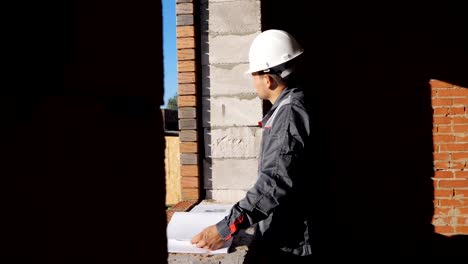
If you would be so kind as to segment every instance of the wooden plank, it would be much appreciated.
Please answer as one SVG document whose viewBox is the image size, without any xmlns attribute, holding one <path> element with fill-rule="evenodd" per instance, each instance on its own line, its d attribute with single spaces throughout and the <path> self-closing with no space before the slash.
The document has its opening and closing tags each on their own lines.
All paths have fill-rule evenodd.
<svg viewBox="0 0 468 264">
<path fill-rule="evenodd" d="M 178 117 L 181 118 L 196 118 L 196 108 L 194 107 L 181 107 L 179 108 Z"/>
<path fill-rule="evenodd" d="M 181 177 L 193 176 L 193 177 L 197 176 L 198 178 L 199 174 L 199 169 L 198 165 L 181 165 L 180 169 L 180 173 Z"/>
<path fill-rule="evenodd" d="M 180 156 L 180 164 L 183 165 L 194 165 L 198 164 L 198 154 L 186 153 L 181 153 Z"/>
<path fill-rule="evenodd" d="M 179 140 L 182 142 L 192 142 L 197 141 L 198 137 L 197 136 L 197 131 L 195 130 L 181 130 L 179 133 Z"/>
<path fill-rule="evenodd" d="M 192 95 L 185 95 L 181 96 L 178 96 L 178 106 L 181 107 L 191 107 L 196 106 L 196 96 Z"/>
<path fill-rule="evenodd" d="M 180 151 L 180 143 L 178 137 L 170 137 L 166 136 L 165 139 L 166 144 L 165 153 L 165 159 L 166 181 L 166 199 L 165 197 L 166 204 L 176 204 L 182 200 L 181 187 L 181 180 L 180 167 L 181 167 L 179 159 Z"/>
<path fill-rule="evenodd" d="M 195 83 L 196 79 L 196 77 L 195 72 L 182 72 L 178 74 L 178 83 L 181 84 L 191 83 Z"/>
<path fill-rule="evenodd" d="M 178 145 L 180 146 L 180 153 L 197 153 L 198 151 L 198 142 L 182 142 Z"/>
</svg>

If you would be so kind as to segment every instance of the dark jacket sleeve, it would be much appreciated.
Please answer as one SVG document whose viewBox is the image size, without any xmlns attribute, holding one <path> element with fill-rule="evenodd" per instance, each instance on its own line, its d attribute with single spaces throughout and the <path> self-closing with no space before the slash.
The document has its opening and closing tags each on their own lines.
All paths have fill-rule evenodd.
<svg viewBox="0 0 468 264">
<path fill-rule="evenodd" d="M 254 186 L 249 190 L 244 198 L 234 205 L 229 214 L 223 220 L 216 224 L 216 226 L 221 236 L 226 240 L 230 239 L 240 229 L 246 228 L 268 217 L 274 210 L 290 192 L 294 185 L 296 180 L 296 176 L 292 169 L 298 161 L 304 149 L 308 136 L 310 132 L 308 115 L 303 107 L 292 104 L 278 110 L 274 126 L 273 126 L 267 141 L 263 143 L 261 156 L 263 156 L 261 165 L 259 169 L 259 176 Z"/>
</svg>

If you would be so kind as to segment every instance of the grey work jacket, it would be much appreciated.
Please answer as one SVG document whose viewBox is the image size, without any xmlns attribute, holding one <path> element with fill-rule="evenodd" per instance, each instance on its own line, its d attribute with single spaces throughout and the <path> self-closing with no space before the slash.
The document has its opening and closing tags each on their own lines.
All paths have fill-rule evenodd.
<svg viewBox="0 0 468 264">
<path fill-rule="evenodd" d="M 306 185 L 308 181 L 304 169 L 304 150 L 308 145 L 310 131 L 309 116 L 305 106 L 303 92 L 297 88 L 286 88 L 280 95 L 270 110 L 263 118 L 262 125 L 263 130 L 259 163 L 258 178 L 254 186 L 249 190 L 244 198 L 234 205 L 229 214 L 221 221 L 216 226 L 221 236 L 227 240 L 237 233 L 239 229 L 246 228 L 258 223 L 258 230 L 262 243 L 293 254 L 302 256 L 311 254 L 311 245 L 309 235 L 309 217 L 306 210 L 301 210 L 301 206 L 307 199 L 308 189 Z"/>
</svg>

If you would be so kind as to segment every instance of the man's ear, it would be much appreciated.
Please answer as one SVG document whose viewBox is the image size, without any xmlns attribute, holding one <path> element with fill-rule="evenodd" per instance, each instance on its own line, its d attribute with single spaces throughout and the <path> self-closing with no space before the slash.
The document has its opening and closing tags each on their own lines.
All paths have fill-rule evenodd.
<svg viewBox="0 0 468 264">
<path fill-rule="evenodd" d="M 264 74 L 266 75 L 263 75 L 265 79 L 264 80 L 266 85 L 269 89 L 274 90 L 276 88 L 277 84 L 275 80 L 268 74 Z"/>
</svg>

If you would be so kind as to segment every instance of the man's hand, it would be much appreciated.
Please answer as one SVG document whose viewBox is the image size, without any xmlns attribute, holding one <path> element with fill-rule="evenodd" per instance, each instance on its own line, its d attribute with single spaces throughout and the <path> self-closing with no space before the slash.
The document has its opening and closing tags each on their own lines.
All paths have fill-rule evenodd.
<svg viewBox="0 0 468 264">
<path fill-rule="evenodd" d="M 197 247 L 211 250 L 215 250 L 218 249 L 223 246 L 224 242 L 224 241 L 220 235 L 215 225 L 212 225 L 207 227 L 202 231 L 198 234 L 193 237 L 191 241 L 192 244 L 196 244 Z"/>
</svg>

